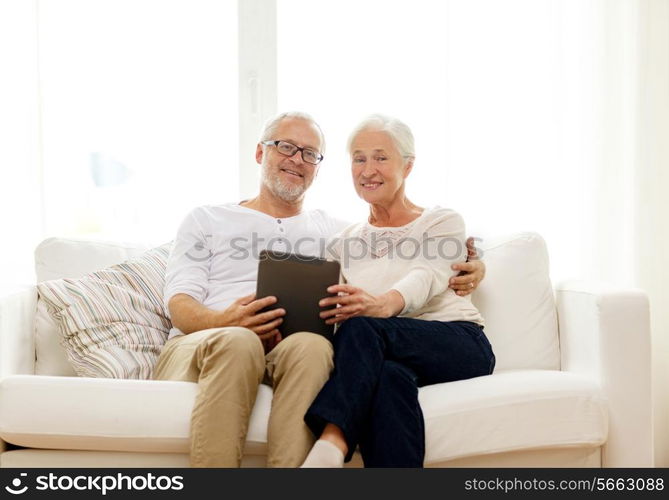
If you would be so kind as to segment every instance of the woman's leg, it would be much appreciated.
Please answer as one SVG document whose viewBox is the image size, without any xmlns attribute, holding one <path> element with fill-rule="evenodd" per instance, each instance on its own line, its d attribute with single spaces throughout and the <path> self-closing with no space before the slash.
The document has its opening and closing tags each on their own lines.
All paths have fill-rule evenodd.
<svg viewBox="0 0 669 500">
<path fill-rule="evenodd" d="M 334 337 L 333 343 L 334 351 L 334 368 L 330 378 L 318 395 L 305 415 L 305 421 L 316 437 L 321 435 L 327 423 L 333 424 L 341 430 L 348 446 L 347 461 L 358 444 L 360 431 L 365 425 L 371 406 L 378 381 L 378 377 L 384 361 L 385 345 L 381 332 L 377 332 L 377 325 L 371 322 L 372 318 L 358 317 L 349 319 L 341 325 Z"/>
<path fill-rule="evenodd" d="M 398 362 L 386 360 L 383 364 L 367 427 L 360 438 L 360 448 L 365 467 L 422 467 L 425 453 L 423 416 L 418 400 L 417 378 L 414 372 Z"/>
<path fill-rule="evenodd" d="M 494 354 L 480 327 L 468 322 L 447 322 L 425 321 L 408 318 L 376 318 L 360 317 L 347 320 L 335 335 L 335 368 L 330 379 L 319 394 L 305 416 L 305 420 L 315 435 L 319 436 L 327 423 L 333 423 L 342 430 L 348 445 L 347 460 L 351 456 L 363 433 L 371 439 L 370 420 L 374 406 L 381 405 L 386 396 L 377 395 L 385 360 L 394 361 L 415 374 L 413 391 L 399 391 L 395 396 L 403 400 L 392 402 L 397 410 L 417 407 L 417 386 L 458 380 L 490 374 L 494 366 Z M 364 447 L 371 456 L 379 455 L 373 449 L 383 438 L 392 439 L 396 430 L 388 426 Z M 423 454 L 424 433 L 422 427 L 415 426 L 412 442 L 421 442 L 411 454 Z M 403 381 L 395 369 L 392 376 L 402 385 L 409 383 L 406 374 Z M 412 419 L 415 413 L 409 412 L 393 421 L 396 425 L 404 419 Z M 374 416 L 381 420 L 387 415 Z"/>
<path fill-rule="evenodd" d="M 491 347 L 480 326 L 467 322 L 442 322 L 424 321 L 407 318 L 393 318 L 384 322 L 387 359 L 377 389 L 368 427 L 361 440 L 360 447 L 366 467 L 422 467 L 425 453 L 425 434 L 423 417 L 418 398 L 418 387 L 426 385 L 465 379 L 492 373 L 496 361 Z"/>
<path fill-rule="evenodd" d="M 467 379 L 492 374 L 496 360 L 492 348 L 481 327 L 472 322 L 450 322 L 428 321 L 406 318 L 376 319 L 383 322 L 386 342 L 386 357 L 396 361 L 413 370 L 417 377 L 417 386 L 421 386 Z"/>
<path fill-rule="evenodd" d="M 302 463 L 301 468 L 339 468 L 343 467 L 345 455 L 348 453 L 348 447 L 344 435 L 340 428 L 333 424 L 326 424 L 320 437 L 311 449 L 304 462 Z"/>
</svg>

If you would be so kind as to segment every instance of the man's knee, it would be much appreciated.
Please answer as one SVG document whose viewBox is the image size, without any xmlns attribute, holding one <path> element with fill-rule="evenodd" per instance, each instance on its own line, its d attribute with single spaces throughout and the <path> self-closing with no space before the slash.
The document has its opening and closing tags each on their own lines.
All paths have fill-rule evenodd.
<svg viewBox="0 0 669 500">
<path fill-rule="evenodd" d="M 258 361 L 264 363 L 264 350 L 261 342 L 256 333 L 249 329 L 241 327 L 225 327 L 227 328 L 213 329 L 200 344 L 200 348 L 205 350 L 209 356 L 215 356 L 228 355 L 233 356 L 238 359 L 250 358 Z"/>
<path fill-rule="evenodd" d="M 303 360 L 318 359 L 328 361 L 332 366 L 333 348 L 331 342 L 322 335 L 306 332 L 297 332 L 284 339 L 279 345 L 283 344 L 282 348 L 286 351 L 287 355 L 296 361 Z"/>
<path fill-rule="evenodd" d="M 279 377 L 289 372 L 296 376 L 306 377 L 314 380 L 327 379 L 334 365 L 332 344 L 323 336 L 317 334 L 305 332 L 299 332 L 291 335 L 279 343 L 275 348 L 276 352 L 270 353 L 270 372 Z"/>
</svg>

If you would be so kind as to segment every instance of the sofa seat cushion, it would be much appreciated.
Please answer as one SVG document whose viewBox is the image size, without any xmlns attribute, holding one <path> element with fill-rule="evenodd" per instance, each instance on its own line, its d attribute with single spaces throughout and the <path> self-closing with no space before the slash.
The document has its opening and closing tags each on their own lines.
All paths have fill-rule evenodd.
<svg viewBox="0 0 669 500">
<path fill-rule="evenodd" d="M 189 443 L 190 418 L 198 386 L 190 382 L 16 375 L 3 379 L 0 383 L 0 437 L 6 441 L 23 447 L 36 448 L 146 452 L 188 453 Z M 246 454 L 263 454 L 266 446 L 267 426 L 272 395 L 272 389 L 260 385 L 247 436 Z"/>
<path fill-rule="evenodd" d="M 547 370 L 510 370 L 472 379 L 423 387 L 418 394 L 424 416 L 426 432 L 426 463 L 435 462 L 476 455 L 520 450 L 570 446 L 594 447 L 602 445 L 608 437 L 608 403 L 598 384 L 592 380 L 573 373 Z"/>
<path fill-rule="evenodd" d="M 23 447 L 61 449 L 188 453 L 190 417 L 197 389 L 196 383 L 183 382 L 99 379 L 18 375 L 6 378 L 0 384 L 0 437 L 6 441 Z M 473 455 L 531 448 L 569 446 L 599 446 L 607 439 L 607 406 L 596 384 L 580 376 L 562 372 L 530 370 L 501 373 L 479 378 L 421 388 L 419 396 L 426 424 L 426 463 Z M 266 453 L 267 426 L 272 394 L 270 387 L 261 385 L 251 419 L 245 452 L 248 456 Z"/>
</svg>

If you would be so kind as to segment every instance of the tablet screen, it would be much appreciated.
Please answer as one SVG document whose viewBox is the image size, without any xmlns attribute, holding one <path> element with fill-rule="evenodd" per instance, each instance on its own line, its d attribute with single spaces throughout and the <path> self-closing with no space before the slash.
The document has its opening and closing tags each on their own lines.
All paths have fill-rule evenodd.
<svg viewBox="0 0 669 500">
<path fill-rule="evenodd" d="M 277 297 L 278 302 L 267 309 L 283 308 L 287 311 L 279 328 L 283 338 L 293 333 L 304 331 L 316 333 L 332 338 L 335 325 L 327 325 L 319 315 L 322 310 L 318 303 L 322 298 L 332 295 L 327 292 L 328 287 L 339 283 L 340 273 L 339 262 L 313 257 L 263 250 L 260 254 L 256 295 L 257 299 L 271 295 Z"/>
</svg>

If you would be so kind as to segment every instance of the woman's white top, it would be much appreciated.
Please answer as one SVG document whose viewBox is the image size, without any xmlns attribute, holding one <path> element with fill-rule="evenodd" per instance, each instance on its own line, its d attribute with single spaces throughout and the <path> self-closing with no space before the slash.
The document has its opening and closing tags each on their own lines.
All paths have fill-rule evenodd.
<svg viewBox="0 0 669 500">
<path fill-rule="evenodd" d="M 459 272 L 451 269 L 452 264 L 465 261 L 467 255 L 464 219 L 455 211 L 439 207 L 425 209 L 418 218 L 406 225 L 398 227 L 377 227 L 367 223 L 352 224 L 341 232 L 330 247 L 332 257 L 340 261 L 344 280 L 349 284 L 361 288 L 375 296 L 394 289 L 404 297 L 405 305 L 399 316 L 428 320 L 451 321 L 470 321 L 484 326 L 484 321 L 478 310 L 471 302 L 470 296 L 460 297 L 449 286 L 449 279 Z"/>
</svg>

